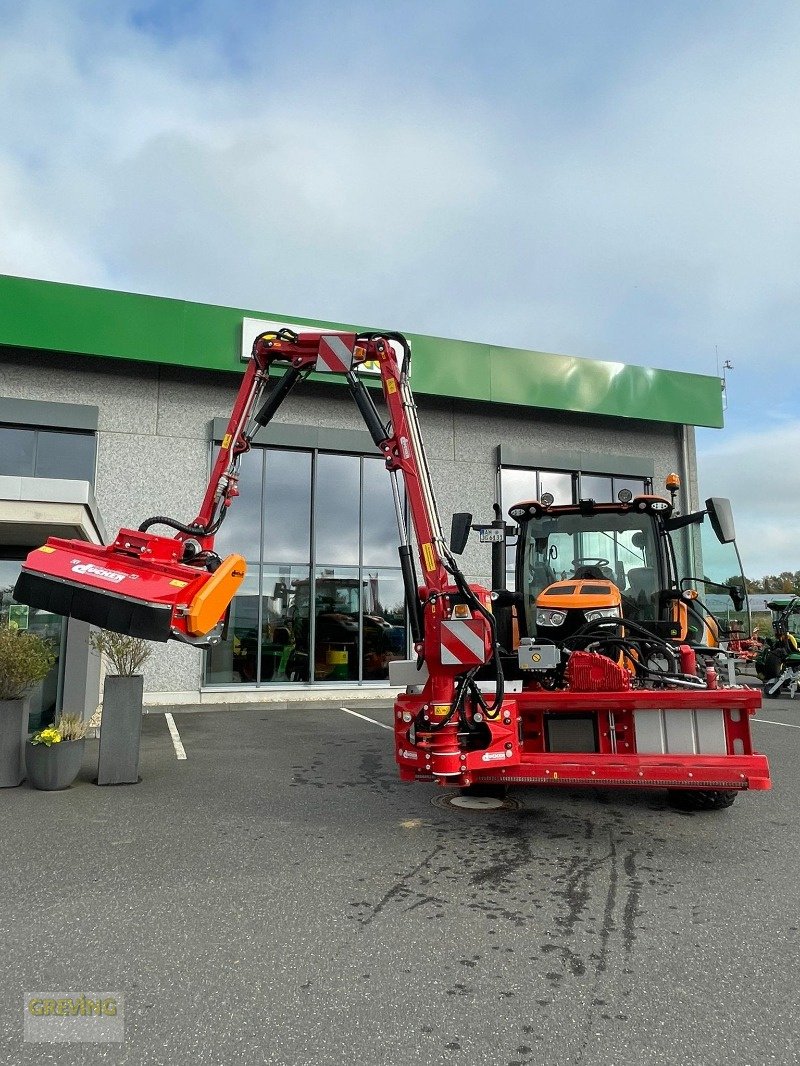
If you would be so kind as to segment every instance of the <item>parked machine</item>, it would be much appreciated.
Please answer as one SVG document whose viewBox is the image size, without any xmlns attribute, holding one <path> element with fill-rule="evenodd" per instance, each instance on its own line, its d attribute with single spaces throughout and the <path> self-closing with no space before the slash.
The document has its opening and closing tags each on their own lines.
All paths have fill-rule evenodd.
<svg viewBox="0 0 800 1066">
<path fill-rule="evenodd" d="M 158 642 L 174 639 L 203 648 L 220 638 L 226 612 L 244 576 L 245 564 L 238 554 L 220 560 L 213 539 L 238 492 L 238 465 L 257 427 L 266 425 L 296 383 L 313 371 L 342 374 L 390 473 L 400 540 L 399 552 L 415 659 L 391 665 L 394 682 L 406 688 L 395 703 L 395 752 L 401 778 L 464 788 L 545 785 L 666 788 L 685 805 L 714 809 L 729 806 L 740 790 L 770 788 L 767 759 L 753 751 L 748 720 L 760 704 L 760 694 L 737 684 L 720 659 L 720 624 L 694 587 L 704 579 L 683 577 L 674 538 L 709 518 L 721 544 L 734 540 L 728 501 L 709 499 L 703 512 L 679 517 L 664 497 L 621 493 L 619 500 L 559 507 L 546 497 L 511 507 L 512 528 L 498 518 L 490 526 L 496 561 L 504 558 L 506 536 L 517 533 L 517 591 L 508 591 L 493 565 L 493 589 L 468 583 L 455 559 L 471 527 L 471 515 L 457 515 L 449 545 L 443 536 L 410 385 L 411 350 L 403 335 L 392 333 L 299 333 L 283 330 L 258 336 L 198 516 L 188 524 L 161 515 L 147 519 L 137 530 L 123 529 L 107 547 L 54 538 L 28 555 L 15 589 L 16 600 Z M 385 423 L 357 370 L 366 361 L 378 363 L 388 419 Z M 418 578 L 401 500 L 404 487 L 422 576 Z M 175 531 L 168 537 L 149 532 L 157 524 Z"/>
<path fill-rule="evenodd" d="M 766 605 L 772 613 L 773 637 L 767 639 L 755 660 L 757 674 L 763 680 L 763 694 L 767 699 L 787 695 L 793 700 L 800 685 L 800 641 L 797 636 L 800 629 L 800 597 L 791 596 L 768 601 Z"/>
</svg>

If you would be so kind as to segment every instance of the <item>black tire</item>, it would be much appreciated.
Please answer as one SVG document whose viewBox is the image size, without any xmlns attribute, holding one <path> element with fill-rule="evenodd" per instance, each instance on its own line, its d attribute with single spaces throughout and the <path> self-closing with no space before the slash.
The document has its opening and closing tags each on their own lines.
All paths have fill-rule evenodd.
<svg viewBox="0 0 800 1066">
<path fill-rule="evenodd" d="M 766 684 L 779 676 L 782 671 L 783 662 L 781 657 L 774 652 L 770 651 L 756 666 L 757 676 Z"/>
<path fill-rule="evenodd" d="M 692 811 L 715 811 L 728 808 L 733 804 L 738 794 L 737 790 L 714 790 L 672 789 L 668 791 L 669 804 L 679 810 Z"/>
</svg>

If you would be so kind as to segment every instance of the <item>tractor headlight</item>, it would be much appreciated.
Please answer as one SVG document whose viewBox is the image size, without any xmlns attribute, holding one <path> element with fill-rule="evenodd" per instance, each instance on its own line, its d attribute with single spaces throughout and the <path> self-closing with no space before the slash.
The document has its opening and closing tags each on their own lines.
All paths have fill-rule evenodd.
<svg viewBox="0 0 800 1066">
<path fill-rule="evenodd" d="M 557 610 L 538 608 L 536 612 L 536 624 L 546 626 L 562 626 L 566 619 L 566 612 Z"/>
<path fill-rule="evenodd" d="M 591 622 L 600 620 L 606 618 L 610 618 L 621 617 L 621 610 L 619 606 L 594 609 L 586 611 L 586 620 Z"/>
</svg>

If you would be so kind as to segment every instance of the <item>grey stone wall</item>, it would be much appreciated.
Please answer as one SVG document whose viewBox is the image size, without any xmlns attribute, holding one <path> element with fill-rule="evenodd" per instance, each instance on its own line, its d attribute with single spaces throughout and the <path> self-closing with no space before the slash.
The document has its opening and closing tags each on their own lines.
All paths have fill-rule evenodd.
<svg viewBox="0 0 800 1066">
<path fill-rule="evenodd" d="M 210 464 L 209 423 L 215 417 L 228 417 L 238 388 L 239 376 L 75 356 L 6 351 L 0 355 L 0 396 L 96 404 L 99 408 L 97 477 L 95 491 L 101 513 L 111 536 L 122 526 L 136 526 L 149 515 L 164 514 L 188 521 L 196 515 L 205 489 Z M 487 409 L 475 403 L 417 397 L 419 416 L 446 536 L 453 511 L 470 510 L 477 521 L 491 521 L 495 495 L 497 446 L 505 444 L 547 451 L 575 450 L 650 458 L 654 463 L 656 492 L 671 469 L 683 472 L 681 426 L 509 407 Z M 280 411 L 275 423 L 363 430 L 361 417 L 345 391 L 336 385 L 305 385 L 294 392 Z M 149 694 L 172 693 L 187 701 L 198 697 L 201 680 L 201 654 L 195 650 L 172 642 L 156 649 L 146 669 L 145 688 Z M 468 578 L 488 584 L 490 571 L 489 547 L 480 545 L 474 535 L 461 561 Z M 690 431 L 689 458 L 693 462 L 693 438 Z M 687 480 L 694 487 L 694 471 Z"/>
</svg>

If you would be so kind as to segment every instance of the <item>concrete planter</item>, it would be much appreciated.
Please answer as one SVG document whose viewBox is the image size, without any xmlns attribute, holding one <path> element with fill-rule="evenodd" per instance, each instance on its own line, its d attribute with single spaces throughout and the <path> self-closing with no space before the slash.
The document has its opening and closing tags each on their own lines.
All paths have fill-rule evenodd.
<svg viewBox="0 0 800 1066">
<path fill-rule="evenodd" d="M 105 678 L 100 740 L 97 785 L 131 784 L 138 782 L 139 758 L 142 721 L 143 687 L 143 675 L 127 676 L 109 675 Z"/>
<path fill-rule="evenodd" d="M 28 727 L 29 703 L 28 698 L 13 700 L 0 700 L 0 787 L 17 787 L 25 778 L 25 768 L 24 753 Z"/>
<path fill-rule="evenodd" d="M 85 745 L 84 739 L 64 741 L 49 746 L 40 744 L 35 745 L 28 741 L 25 748 L 25 755 L 28 783 L 36 789 L 54 791 L 69 788 L 77 776 L 81 767 Z"/>
</svg>

